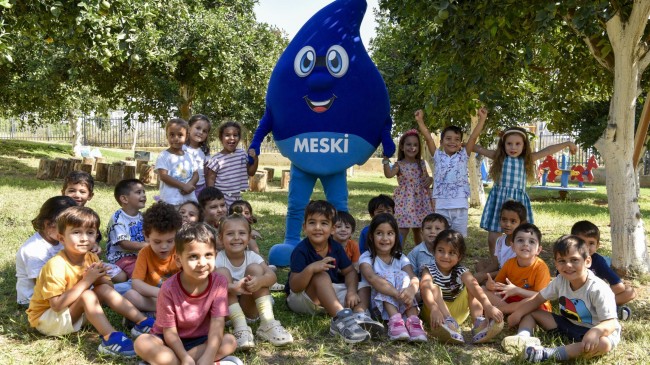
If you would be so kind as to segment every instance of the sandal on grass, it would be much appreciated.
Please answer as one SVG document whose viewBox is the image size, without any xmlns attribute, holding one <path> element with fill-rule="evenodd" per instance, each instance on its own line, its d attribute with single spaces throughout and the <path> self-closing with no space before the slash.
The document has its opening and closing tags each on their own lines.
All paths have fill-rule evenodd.
<svg viewBox="0 0 650 365">
<path fill-rule="evenodd" d="M 276 283 L 272 285 L 269 289 L 271 291 L 284 291 L 285 287 L 285 285 L 276 282 Z"/>
<path fill-rule="evenodd" d="M 284 328 L 278 320 L 274 320 L 265 324 L 261 324 L 256 333 L 258 338 L 269 342 L 275 346 L 282 346 L 293 342 L 293 338 L 291 334 Z"/>
</svg>

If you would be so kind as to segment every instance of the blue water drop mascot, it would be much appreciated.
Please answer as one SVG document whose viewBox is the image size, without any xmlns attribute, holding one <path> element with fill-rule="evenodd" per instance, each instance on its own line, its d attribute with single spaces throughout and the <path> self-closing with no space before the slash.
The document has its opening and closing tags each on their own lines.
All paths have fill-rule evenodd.
<svg viewBox="0 0 650 365">
<path fill-rule="evenodd" d="M 366 0 L 337 0 L 321 9 L 304 24 L 280 57 L 271 75 L 266 97 L 266 109 L 250 145 L 259 155 L 261 143 L 270 131 L 280 152 L 291 161 L 285 241 L 272 247 L 269 254 L 270 263 L 279 266 L 288 266 L 292 250 L 299 242 L 304 210 L 310 198 L 317 179 L 321 180 L 327 200 L 341 211 L 348 211 L 348 195 L 346 169 L 356 164 L 364 164 L 382 142 L 384 156 L 391 157 L 396 150 L 391 135 L 392 123 L 387 89 L 379 71 L 370 58 L 360 38 L 360 26 L 367 7 Z"/>
</svg>

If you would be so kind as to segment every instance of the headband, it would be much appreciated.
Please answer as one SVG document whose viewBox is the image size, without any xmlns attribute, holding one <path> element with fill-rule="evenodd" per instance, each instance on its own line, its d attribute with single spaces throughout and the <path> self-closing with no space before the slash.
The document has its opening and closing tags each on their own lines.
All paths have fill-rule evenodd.
<svg viewBox="0 0 650 365">
<path fill-rule="evenodd" d="M 407 131 L 403 134 L 404 137 L 413 135 L 417 136 L 418 135 L 418 131 L 415 129 L 411 129 Z"/>
<path fill-rule="evenodd" d="M 521 135 L 525 138 L 527 138 L 527 137 L 526 133 L 518 129 L 516 129 L 512 128 L 514 129 L 509 129 L 503 132 L 502 137 L 503 138 L 507 136 L 508 134 L 517 133 Z"/>
</svg>

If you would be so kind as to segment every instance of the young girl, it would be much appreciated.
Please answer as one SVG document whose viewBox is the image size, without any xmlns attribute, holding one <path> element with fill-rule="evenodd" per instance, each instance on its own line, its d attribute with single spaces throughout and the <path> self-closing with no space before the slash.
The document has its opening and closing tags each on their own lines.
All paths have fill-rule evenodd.
<svg viewBox="0 0 650 365">
<path fill-rule="evenodd" d="M 161 153 L 157 159 L 155 167 L 160 179 L 160 199 L 166 203 L 178 206 L 186 201 L 191 200 L 196 201 L 197 197 L 193 194 L 199 177 L 196 165 L 189 153 L 185 153 L 183 148 L 189 128 L 187 122 L 179 118 L 173 118 L 167 122 L 165 129 L 169 145 L 169 148 Z"/>
<path fill-rule="evenodd" d="M 383 213 L 374 216 L 370 224 L 367 246 L 369 250 L 363 253 L 359 260 L 361 273 L 372 289 L 371 294 L 371 305 L 373 309 L 380 312 L 382 319 L 388 320 L 388 335 L 391 340 L 406 340 L 422 342 L 427 342 L 427 337 L 421 321 L 418 317 L 418 308 L 415 296 L 419 287 L 419 282 L 407 257 L 401 253 L 401 245 L 398 235 L 399 230 L 395 219 L 391 214 Z M 406 316 L 406 324 L 402 318 Z"/>
<path fill-rule="evenodd" d="M 505 263 L 509 259 L 515 257 L 515 253 L 512 247 L 512 244 L 514 239 L 513 232 L 519 225 L 527 222 L 527 209 L 522 203 L 512 200 L 507 200 L 502 206 L 500 216 L 500 226 L 503 234 L 497 238 L 494 254 L 488 260 L 477 263 L 476 270 L 477 272 L 475 276 L 478 282 L 482 284 L 487 280 L 489 273 L 493 278 L 498 274 L 499 270 Z"/>
<path fill-rule="evenodd" d="M 422 241 L 420 226 L 424 217 L 433 212 L 428 187 L 432 184 L 433 180 L 428 174 L 425 163 L 421 158 L 420 142 L 417 131 L 413 129 L 406 132 L 399 140 L 398 153 L 398 159 L 392 167 L 387 156 L 383 160 L 385 178 L 391 178 L 397 175 L 398 185 L 394 190 L 395 214 L 399 227 L 399 233 L 405 243 L 410 229 L 413 229 L 414 245 L 418 244 Z"/>
<path fill-rule="evenodd" d="M 196 165 L 199 178 L 194 192 L 197 198 L 202 189 L 205 187 L 205 180 L 204 167 L 210 152 L 209 144 L 207 141 L 211 127 L 211 123 L 207 116 L 200 114 L 196 114 L 191 117 L 188 122 L 189 128 L 188 137 L 184 146 L 184 150 L 189 153 Z"/>
<path fill-rule="evenodd" d="M 236 347 L 235 338 L 229 334 L 224 334 L 225 318 L 228 313 L 227 298 L 228 284 L 226 279 L 214 271 L 216 251 L 214 237 L 203 223 L 191 223 L 182 227 L 175 236 L 176 259 L 182 270 L 171 277 L 162 284 L 157 303 L 157 317 L 151 334 L 141 335 L 135 342 L 135 351 L 144 361 L 154 364 L 178 364 L 183 363 L 212 364 L 216 361 L 230 361 L 235 364 L 243 364 L 239 359 L 228 355 L 233 353 Z"/>
<path fill-rule="evenodd" d="M 188 223 L 203 222 L 203 216 L 202 211 L 199 205 L 196 201 L 188 201 L 179 206 L 178 211 L 182 218 L 182 223 L 184 224 Z"/>
<path fill-rule="evenodd" d="M 422 281 L 420 293 L 425 306 L 424 316 L 429 318 L 433 336 L 444 342 L 465 343 L 459 327 L 470 314 L 473 320 L 473 326 L 472 330 L 474 343 L 483 343 L 488 341 L 498 334 L 503 329 L 503 313 L 491 304 L 488 298 L 468 269 L 460 264 L 464 256 L 466 248 L 463 237 L 460 233 L 453 230 L 446 230 L 439 233 L 434 242 L 434 263 L 422 267 Z"/>
<path fill-rule="evenodd" d="M 237 200 L 241 200 L 241 191 L 248 190 L 248 177 L 254 175 L 257 170 L 258 164 L 258 159 L 254 150 L 250 149 L 247 154 L 241 149 L 237 148 L 241 137 L 242 129 L 239 123 L 232 121 L 221 123 L 218 130 L 218 136 L 223 146 L 222 151 L 212 157 L 206 165 L 206 186 L 213 186 L 222 191 L 225 197 L 227 207 Z M 252 161 L 249 165 L 249 156 Z"/>
<path fill-rule="evenodd" d="M 452 228 L 465 236 L 467 235 L 468 214 L 468 199 L 470 195 L 470 189 L 468 177 L 468 161 L 480 132 L 478 128 L 473 131 L 464 148 L 462 144 L 463 132 L 458 126 L 448 126 L 441 132 L 441 150 L 438 149 L 429 131 L 424 123 L 422 110 L 415 111 L 415 116 L 420 132 L 424 137 L 428 148 L 431 154 L 434 168 L 434 181 L 432 198 L 435 202 L 435 212 L 445 217 Z M 479 120 L 485 121 L 487 117 L 487 111 L 484 107 L 478 111 Z"/>
<path fill-rule="evenodd" d="M 32 226 L 36 232 L 19 248 L 16 254 L 16 274 L 17 280 L 16 284 L 17 298 L 17 303 L 23 306 L 28 306 L 34 291 L 34 286 L 41 270 L 47 261 L 63 249 L 63 245 L 58 242 L 56 219 L 66 208 L 76 206 L 76 202 L 72 198 L 65 196 L 57 196 L 49 199 L 43 204 L 36 218 L 32 219 Z"/>
<path fill-rule="evenodd" d="M 259 316 L 261 323 L 256 333 L 258 338 L 270 342 L 276 346 L 282 346 L 293 342 L 292 335 L 286 331 L 279 321 L 275 319 L 273 312 L 273 300 L 271 296 L 269 287 L 275 283 L 277 279 L 275 273 L 267 267 L 262 257 L 247 248 L 250 237 L 251 229 L 247 219 L 240 214 L 242 209 L 238 208 L 236 213 L 224 218 L 220 224 L 219 237 L 224 249 L 217 254 L 216 261 L 217 272 L 229 279 L 228 301 L 230 316 L 233 326 L 233 333 L 236 338 L 238 347 L 242 349 L 254 348 L 254 340 L 251 328 L 247 324 L 247 318 L 255 318 Z"/>
<path fill-rule="evenodd" d="M 490 175 L 494 181 L 494 185 L 489 194 L 481 220 L 480 227 L 489 231 L 488 240 L 490 255 L 494 255 L 495 242 L 499 235 L 499 214 L 502 204 L 507 200 L 512 199 L 523 203 L 527 210 L 527 219 L 528 223 L 534 223 L 530 200 L 525 189 L 527 180 L 535 180 L 534 162 L 539 159 L 568 147 L 573 155 L 578 149 L 573 142 L 568 141 L 549 146 L 533 154 L 525 129 L 518 127 L 510 127 L 504 131 L 498 143 L 496 150 L 490 150 L 477 145 L 474 146 L 474 151 L 493 160 L 490 170 Z M 481 131 L 484 126 L 484 121 L 479 120 L 476 130 Z"/>
<path fill-rule="evenodd" d="M 244 200 L 237 200 L 232 203 L 229 207 L 228 214 L 231 215 L 238 211 L 245 217 L 251 226 L 258 221 L 253 214 L 253 209 L 249 202 Z M 257 243 L 257 239 L 261 239 L 261 234 L 257 231 L 251 228 L 251 236 L 248 244 L 248 248 L 253 251 L 259 255 L 259 247 Z"/>
</svg>

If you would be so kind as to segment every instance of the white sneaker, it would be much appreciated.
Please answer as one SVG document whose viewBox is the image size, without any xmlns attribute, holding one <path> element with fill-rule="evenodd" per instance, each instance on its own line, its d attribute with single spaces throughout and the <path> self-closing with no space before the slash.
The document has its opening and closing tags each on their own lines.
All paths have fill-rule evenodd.
<svg viewBox="0 0 650 365">
<path fill-rule="evenodd" d="M 244 350 L 254 348 L 255 346 L 252 330 L 249 326 L 244 327 L 233 329 L 233 334 L 236 338 L 237 344 L 238 349 Z"/>
<path fill-rule="evenodd" d="M 521 336 L 515 335 L 513 336 L 508 336 L 503 339 L 501 343 L 502 348 L 506 353 L 513 354 L 519 354 L 523 352 L 526 347 L 533 346 L 539 346 L 541 343 L 539 339 L 535 337 L 529 336 Z"/>
</svg>

